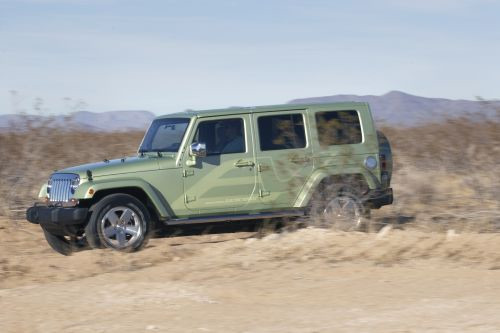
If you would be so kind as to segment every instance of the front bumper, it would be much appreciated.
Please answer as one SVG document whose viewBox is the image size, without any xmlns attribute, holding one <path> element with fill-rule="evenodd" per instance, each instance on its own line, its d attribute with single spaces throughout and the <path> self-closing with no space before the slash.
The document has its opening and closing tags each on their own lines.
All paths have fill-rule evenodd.
<svg viewBox="0 0 500 333">
<path fill-rule="evenodd" d="M 88 208 L 73 207 L 71 208 L 41 206 L 40 206 L 34 206 L 27 209 L 26 216 L 28 221 L 35 224 L 40 224 L 43 226 L 63 227 L 65 226 L 82 224 L 86 222 L 88 213 Z"/>
<path fill-rule="evenodd" d="M 388 188 L 384 189 L 370 190 L 365 196 L 363 200 L 366 206 L 373 209 L 377 209 L 385 205 L 389 205 L 393 203 L 393 192 L 392 188 Z"/>
</svg>

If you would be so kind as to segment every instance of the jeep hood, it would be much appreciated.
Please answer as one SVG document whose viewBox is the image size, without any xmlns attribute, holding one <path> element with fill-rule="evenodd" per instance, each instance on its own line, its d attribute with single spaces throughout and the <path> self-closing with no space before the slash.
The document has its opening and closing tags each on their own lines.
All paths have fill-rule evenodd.
<svg viewBox="0 0 500 333">
<path fill-rule="evenodd" d="M 107 160 L 100 162 L 85 164 L 55 171 L 61 173 L 73 173 L 77 174 L 82 178 L 87 178 L 87 170 L 91 171 L 93 177 L 107 176 L 112 175 L 150 171 L 156 170 L 160 168 L 160 159 L 163 168 L 176 165 L 174 159 L 170 157 L 162 157 L 162 158 L 147 156 L 141 157 L 128 157 L 121 159 Z"/>
</svg>

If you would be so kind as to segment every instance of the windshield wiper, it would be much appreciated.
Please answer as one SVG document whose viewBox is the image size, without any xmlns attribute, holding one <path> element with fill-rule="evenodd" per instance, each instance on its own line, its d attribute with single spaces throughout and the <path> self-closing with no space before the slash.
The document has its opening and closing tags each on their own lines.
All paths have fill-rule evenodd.
<svg viewBox="0 0 500 333">
<path fill-rule="evenodd" d="M 138 151 L 141 157 L 142 157 L 146 154 L 144 153 L 157 153 L 155 154 L 159 157 L 162 157 L 164 152 L 168 152 L 169 151 L 165 151 L 157 149 L 150 149 L 152 150 L 144 149 L 139 149 L 139 151 Z"/>
</svg>

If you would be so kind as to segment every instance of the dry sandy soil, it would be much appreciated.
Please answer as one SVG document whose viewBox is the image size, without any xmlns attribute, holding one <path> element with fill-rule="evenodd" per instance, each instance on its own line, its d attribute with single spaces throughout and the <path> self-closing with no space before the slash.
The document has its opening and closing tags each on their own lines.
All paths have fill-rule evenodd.
<svg viewBox="0 0 500 333">
<path fill-rule="evenodd" d="M 139 253 L 127 254 L 103 250 L 83 251 L 68 257 L 60 256 L 47 247 L 39 227 L 23 222 L 0 222 L 0 332 L 299 332 L 500 332 L 500 233 L 433 233 L 414 230 L 383 229 L 377 233 L 341 233 L 330 230 L 306 228 L 299 231 L 267 234 L 243 232 L 208 234 L 152 239 L 148 247 Z"/>
</svg>

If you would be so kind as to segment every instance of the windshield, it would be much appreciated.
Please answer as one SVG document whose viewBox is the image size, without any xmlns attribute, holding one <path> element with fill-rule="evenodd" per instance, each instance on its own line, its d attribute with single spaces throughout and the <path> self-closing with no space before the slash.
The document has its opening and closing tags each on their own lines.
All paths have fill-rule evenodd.
<svg viewBox="0 0 500 333">
<path fill-rule="evenodd" d="M 154 120 L 148 130 L 139 149 L 139 153 L 150 152 L 176 152 L 178 151 L 190 120 L 189 118 L 164 118 Z"/>
</svg>

